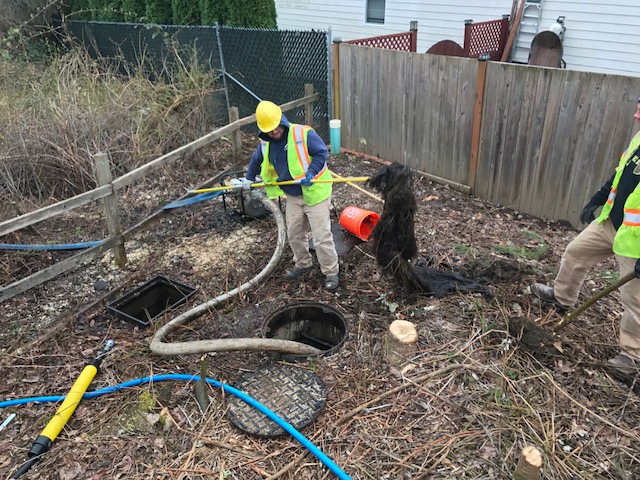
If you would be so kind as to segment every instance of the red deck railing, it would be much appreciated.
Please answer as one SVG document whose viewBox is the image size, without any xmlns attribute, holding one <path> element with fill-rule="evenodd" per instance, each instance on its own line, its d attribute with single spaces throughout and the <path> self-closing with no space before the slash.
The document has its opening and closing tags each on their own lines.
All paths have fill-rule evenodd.
<svg viewBox="0 0 640 480">
<path fill-rule="evenodd" d="M 463 48 L 467 57 L 472 58 L 477 58 L 482 54 L 488 54 L 490 60 L 495 60 L 499 61 L 506 45 L 509 29 L 509 16 L 505 15 L 502 19 L 490 21 L 474 23 L 471 20 L 465 21 L 464 45 Z"/>
<path fill-rule="evenodd" d="M 412 30 L 412 31 L 386 35 L 361 39 L 346 41 L 344 43 L 349 44 L 401 51 L 416 52 L 417 48 L 417 30 Z"/>
</svg>

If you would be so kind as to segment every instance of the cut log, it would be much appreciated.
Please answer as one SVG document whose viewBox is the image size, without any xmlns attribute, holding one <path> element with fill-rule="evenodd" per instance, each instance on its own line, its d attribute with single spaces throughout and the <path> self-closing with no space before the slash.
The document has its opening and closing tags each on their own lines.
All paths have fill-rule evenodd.
<svg viewBox="0 0 640 480">
<path fill-rule="evenodd" d="M 531 445 L 523 447 L 520 458 L 518 462 L 514 476 L 514 480 L 536 480 L 540 478 L 542 463 L 542 456 L 538 449 Z"/>
<path fill-rule="evenodd" d="M 415 325 L 411 322 L 403 320 L 396 320 L 390 324 L 385 340 L 384 346 L 385 356 L 391 365 L 399 365 L 415 355 L 417 348 L 418 335 Z"/>
</svg>

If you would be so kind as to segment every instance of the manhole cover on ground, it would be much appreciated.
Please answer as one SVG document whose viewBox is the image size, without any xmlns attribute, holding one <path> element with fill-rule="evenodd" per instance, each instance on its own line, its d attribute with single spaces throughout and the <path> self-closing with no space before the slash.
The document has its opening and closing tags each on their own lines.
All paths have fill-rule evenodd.
<svg viewBox="0 0 640 480">
<path fill-rule="evenodd" d="M 326 390 L 324 384 L 317 375 L 305 369 L 288 366 L 276 365 L 272 365 L 244 376 L 236 383 L 235 387 L 264 405 L 298 430 L 302 429 L 314 420 L 322 411 L 326 402 Z M 238 398 L 232 396 L 228 401 L 228 416 L 234 425 L 245 432 L 262 437 L 274 437 L 287 434 L 282 428 L 265 415 Z"/>
</svg>

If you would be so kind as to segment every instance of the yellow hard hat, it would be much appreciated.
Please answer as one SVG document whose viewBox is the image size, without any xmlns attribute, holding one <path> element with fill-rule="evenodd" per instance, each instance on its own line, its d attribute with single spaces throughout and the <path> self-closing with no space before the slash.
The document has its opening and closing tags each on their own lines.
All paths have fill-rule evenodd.
<svg viewBox="0 0 640 480">
<path fill-rule="evenodd" d="M 262 132 L 267 133 L 276 129 L 280 124 L 282 117 L 282 112 L 279 106 L 269 101 L 261 101 L 256 108 L 256 119 L 258 127 Z"/>
</svg>

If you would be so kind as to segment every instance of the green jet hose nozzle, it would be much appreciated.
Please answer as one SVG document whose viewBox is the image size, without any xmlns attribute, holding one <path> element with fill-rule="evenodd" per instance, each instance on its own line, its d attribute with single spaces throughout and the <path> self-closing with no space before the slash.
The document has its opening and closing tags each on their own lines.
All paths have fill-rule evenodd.
<svg viewBox="0 0 640 480">
<path fill-rule="evenodd" d="M 56 413 L 34 442 L 31 447 L 28 453 L 28 460 L 9 478 L 16 479 L 25 473 L 39 460 L 40 456 L 46 453 L 52 447 L 53 443 L 68 421 L 78 405 L 93 379 L 98 372 L 100 365 L 107 353 L 112 349 L 115 344 L 113 340 L 108 340 L 104 348 L 97 357 L 87 364 L 76 381 L 67 394 L 63 402 L 58 409 Z"/>
</svg>

